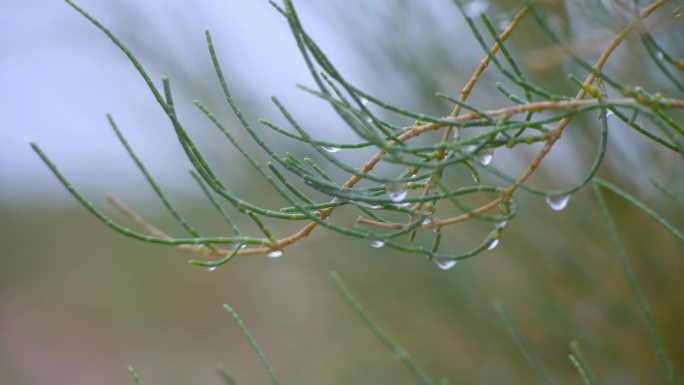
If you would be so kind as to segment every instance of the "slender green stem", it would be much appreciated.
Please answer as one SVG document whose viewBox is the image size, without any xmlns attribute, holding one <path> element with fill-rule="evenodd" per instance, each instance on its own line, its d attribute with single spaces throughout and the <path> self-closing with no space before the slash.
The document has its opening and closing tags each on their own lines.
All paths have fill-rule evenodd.
<svg viewBox="0 0 684 385">
<path fill-rule="evenodd" d="M 592 367 L 589 363 L 586 357 L 582 351 L 578 342 L 573 340 L 570 345 L 572 351 L 574 356 L 578 363 L 583 369 L 587 375 L 590 384 L 595 385 L 600 385 L 601 383 L 596 373 Z"/>
<path fill-rule="evenodd" d="M 224 366 L 219 364 L 218 366 L 217 364 L 217 370 L 221 378 L 226 384 L 227 385 L 237 385 L 238 383 L 236 379 L 230 375 L 230 374 Z"/>
<path fill-rule="evenodd" d="M 608 234 L 615 248 L 624 272 L 631 288 L 636 298 L 640 310 L 645 322 L 650 339 L 663 366 L 665 370 L 668 381 L 673 385 L 679 385 L 680 381 L 676 371 L 668 357 L 665 351 L 657 331 L 656 325 L 647 302 L 643 294 L 634 272 L 621 242 L 611 215 L 606 204 L 601 188 L 606 187 L 616 192 L 616 188 L 601 179 L 594 182 L 593 186 L 603 219 L 607 227 Z M 636 200 L 629 199 L 630 202 L 636 205 Z"/>
<path fill-rule="evenodd" d="M 338 290 L 345 300 L 350 306 L 364 322 L 377 338 L 391 351 L 398 360 L 400 360 L 423 385 L 437 385 L 417 364 L 404 349 L 395 342 L 373 321 L 363 308 L 361 304 L 355 299 L 337 272 L 331 271 L 330 277 Z"/>
<path fill-rule="evenodd" d="M 272 384 L 275 385 L 279 385 L 279 382 L 276 376 L 274 371 L 261 348 L 255 339 L 252 334 L 246 326 L 237 313 L 233 308 L 226 304 L 222 305 L 230 315 L 231 315 L 241 331 L 248 341 L 257 355 L 268 374 Z"/>
<path fill-rule="evenodd" d="M 133 366 L 129 365 L 128 368 L 129 373 L 136 384 L 137 385 L 144 385 L 144 383 L 141 379 L 139 375 Z"/>
<path fill-rule="evenodd" d="M 511 334 L 516 345 L 528 363 L 542 383 L 546 385 L 555 385 L 555 383 L 548 374 L 546 370 L 531 352 L 524 337 L 512 317 L 503 303 L 497 300 L 493 304 L 500 317 Z"/>
</svg>

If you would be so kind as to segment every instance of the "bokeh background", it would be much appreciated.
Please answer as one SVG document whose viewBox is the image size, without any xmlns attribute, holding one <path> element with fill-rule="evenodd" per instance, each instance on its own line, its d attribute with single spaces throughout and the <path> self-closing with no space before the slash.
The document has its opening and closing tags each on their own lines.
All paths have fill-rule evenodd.
<svg viewBox="0 0 684 385">
<path fill-rule="evenodd" d="M 565 211 L 554 212 L 537 196 L 519 194 L 520 214 L 508 225 L 499 247 L 444 272 L 424 260 L 318 229 L 309 239 L 288 249 L 282 258 L 248 257 L 211 272 L 186 264 L 192 256 L 172 248 L 141 243 L 112 232 L 76 204 L 27 145 L 37 141 L 81 191 L 118 220 L 125 222 L 103 200 L 112 192 L 158 226 L 179 234 L 107 125 L 105 113 L 112 113 L 136 150 L 174 202 L 204 233 L 220 235 L 228 232 L 197 189 L 170 125 L 130 63 L 101 33 L 62 1 L 4 0 L 0 3 L 0 131 L 0 384 L 132 384 L 125 367 L 133 363 L 148 384 L 220 384 L 214 365 L 221 362 L 242 384 L 268 383 L 266 373 L 221 304 L 234 306 L 259 341 L 283 383 L 350 384 L 410 384 L 417 383 L 346 306 L 327 276 L 336 269 L 363 303 L 371 316 L 437 379 L 447 377 L 454 383 L 532 383 L 536 380 L 491 306 L 494 297 L 506 302 L 537 356 L 559 383 L 580 383 L 568 358 L 570 340 L 578 340 L 605 384 L 665 383 L 665 378 L 589 188 L 575 194 Z M 317 137 L 351 142 L 356 139 L 323 102 L 296 89 L 296 83 L 312 85 L 284 20 L 264 1 L 122 1 L 82 0 L 80 4 L 106 24 L 138 55 L 156 81 L 169 74 L 184 124 L 235 193 L 277 208 L 280 203 L 241 157 L 192 106 L 192 99 L 203 100 L 236 131 L 240 131 L 221 99 L 204 42 L 203 29 L 211 30 L 234 93 L 250 119 L 279 119 L 268 97 L 276 94 Z M 348 79 L 380 97 L 415 110 L 445 115 L 451 107 L 433 96 L 436 91 L 456 95 L 483 55 L 451 1 L 301 1 L 296 1 L 305 25 Z M 625 202 L 608 195 L 609 205 L 673 363 L 684 376 L 684 263 L 681 244 Z M 684 191 L 681 158 L 612 122 L 608 157 L 599 174 L 632 192 L 680 226 L 684 225 L 682 208 L 653 189 L 646 178 L 652 177 L 675 191 Z M 545 2 L 548 20 L 591 61 L 625 20 L 610 1 Z M 545 187 L 563 187 L 582 177 L 595 152 L 598 127 L 596 116 L 586 116 L 572 124 L 534 180 Z M 511 47 L 532 80 L 559 93 L 575 93 L 566 73 L 579 71 L 528 21 L 513 37 Z M 637 36 L 632 36 L 612 58 L 607 69 L 619 80 L 682 98 L 653 68 Z M 658 13 L 654 37 L 676 57 L 684 57 L 682 3 L 675 1 Z M 508 103 L 493 87 L 500 76 L 487 74 L 471 99 L 480 109 Z M 452 248 L 478 243 L 483 229 L 465 224 L 453 227 L 444 237 Z M 529 158 L 532 150 L 496 154 L 493 164 L 515 173 Z M 490 16 L 499 24 L 509 19 L 516 4 L 511 1 L 486 2 Z M 314 156 L 311 150 L 261 132 L 279 151 Z M 359 154 L 343 151 L 335 154 L 352 163 L 361 161 Z M 277 235 L 286 235 L 292 226 L 276 226 Z"/>
</svg>

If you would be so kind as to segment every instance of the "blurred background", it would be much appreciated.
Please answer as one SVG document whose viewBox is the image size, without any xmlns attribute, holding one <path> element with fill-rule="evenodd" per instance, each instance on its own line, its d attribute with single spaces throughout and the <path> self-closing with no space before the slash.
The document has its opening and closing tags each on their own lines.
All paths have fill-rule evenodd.
<svg viewBox="0 0 684 385">
<path fill-rule="evenodd" d="M 581 383 L 568 358 L 570 340 L 577 340 L 605 384 L 665 383 L 665 377 L 599 213 L 590 188 L 576 193 L 565 211 L 551 211 L 541 197 L 519 193 L 520 215 L 506 227 L 500 247 L 444 271 L 416 256 L 381 249 L 319 229 L 280 258 L 243 257 L 213 272 L 187 265 L 192 255 L 167 247 L 142 243 L 113 233 L 76 203 L 27 145 L 37 141 L 80 191 L 121 223 L 127 222 L 103 201 L 112 192 L 160 228 L 180 235 L 106 123 L 105 114 L 111 112 L 135 149 L 173 201 L 201 231 L 212 236 L 229 234 L 186 171 L 190 169 L 169 123 L 132 66 L 108 39 L 64 2 L 29 0 L 0 1 L 0 113 L 3 117 L 0 166 L 0 384 L 132 384 L 125 367 L 134 364 L 147 384 L 221 384 L 214 367 L 221 362 L 243 384 L 269 382 L 256 356 L 220 304 L 228 303 L 242 315 L 284 384 L 412 384 L 417 382 L 369 332 L 336 292 L 327 272 L 337 269 L 372 317 L 436 379 L 447 377 L 454 383 L 530 383 L 537 381 L 490 304 L 495 297 L 507 304 L 534 351 L 558 383 Z M 280 119 L 269 98 L 275 94 L 316 137 L 351 142 L 357 140 L 325 103 L 296 89 L 296 84 L 313 85 L 284 19 L 264 1 L 123 1 L 82 0 L 79 4 L 109 27 L 135 52 L 157 82 L 164 74 L 170 76 L 181 120 L 234 193 L 277 209 L 281 203 L 248 165 L 191 104 L 201 99 L 247 142 L 222 100 L 204 41 L 204 29 L 211 29 L 229 83 L 250 121 Z M 435 95 L 437 91 L 456 96 L 483 55 L 452 1 L 296 1 L 304 25 L 346 77 L 374 95 L 411 109 L 444 116 L 452 109 Z M 684 291 L 682 245 L 640 212 L 609 194 L 607 200 L 672 362 L 684 376 Z M 684 210 L 649 186 L 650 176 L 677 192 L 684 191 L 681 158 L 612 121 L 607 159 L 599 174 L 638 196 L 682 228 Z M 613 1 L 551 2 L 543 3 L 548 21 L 591 63 L 627 19 Z M 510 46 L 531 80 L 558 93 L 575 94 L 568 72 L 585 77 L 535 26 L 531 18 L 515 33 Z M 596 151 L 599 123 L 595 114 L 575 120 L 537 174 L 535 184 L 553 188 L 568 186 L 586 173 Z M 632 36 L 611 58 L 607 71 L 621 81 L 678 98 L 683 98 L 654 67 L 637 36 Z M 675 57 L 684 58 L 682 1 L 674 1 L 655 15 L 654 38 Z M 510 104 L 493 86 L 502 78 L 490 70 L 470 100 L 481 109 Z M 458 249 L 479 242 L 483 229 L 462 223 L 444 235 L 449 246 Z M 496 155 L 493 164 L 516 175 L 537 147 Z M 514 15 L 516 1 L 482 2 L 491 18 L 501 26 Z M 278 151 L 314 157 L 313 151 L 259 129 Z M 335 155 L 353 164 L 366 157 L 345 149 Z M 282 237 L 295 228 L 287 223 L 274 229 Z M 681 123 L 682 113 L 671 114 Z"/>
</svg>

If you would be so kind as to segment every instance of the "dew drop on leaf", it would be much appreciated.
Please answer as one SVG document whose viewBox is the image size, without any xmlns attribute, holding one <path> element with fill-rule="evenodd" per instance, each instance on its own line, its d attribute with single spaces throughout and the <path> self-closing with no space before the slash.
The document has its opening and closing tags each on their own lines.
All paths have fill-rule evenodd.
<svg viewBox="0 0 684 385">
<path fill-rule="evenodd" d="M 323 146 L 322 148 L 326 151 L 330 153 L 335 153 L 341 150 L 340 148 L 335 147 Z"/>
<path fill-rule="evenodd" d="M 213 267 L 207 267 L 207 269 L 205 270 L 210 271 L 214 271 L 218 268 L 215 266 L 211 266 Z"/>
<path fill-rule="evenodd" d="M 568 204 L 570 197 L 569 195 L 563 195 L 559 196 L 548 196 L 546 197 L 546 201 L 547 205 L 553 210 L 556 211 L 560 211 L 564 209 Z"/>
</svg>

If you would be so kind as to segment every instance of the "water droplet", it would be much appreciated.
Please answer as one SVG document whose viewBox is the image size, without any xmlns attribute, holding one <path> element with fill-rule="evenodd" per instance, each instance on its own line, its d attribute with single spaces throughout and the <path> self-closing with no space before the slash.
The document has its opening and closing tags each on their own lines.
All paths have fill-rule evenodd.
<svg viewBox="0 0 684 385">
<path fill-rule="evenodd" d="M 489 165 L 493 159 L 493 154 L 494 150 L 490 148 L 488 149 L 484 149 L 477 153 L 477 160 L 483 165 Z"/>
<path fill-rule="evenodd" d="M 273 258 L 277 258 L 282 256 L 283 254 L 284 253 L 280 250 L 271 250 L 267 255 L 268 257 Z"/>
<path fill-rule="evenodd" d="M 443 258 L 434 258 L 433 260 L 438 267 L 443 270 L 447 270 L 453 268 L 458 262 L 458 260 L 449 259 Z"/>
<path fill-rule="evenodd" d="M 506 220 L 502 220 L 496 224 L 496 228 L 498 229 L 502 229 L 505 228 L 508 222 Z"/>
<path fill-rule="evenodd" d="M 334 147 L 323 146 L 322 148 L 326 151 L 330 153 L 335 153 L 341 150 L 340 148 Z"/>
<path fill-rule="evenodd" d="M 385 244 L 385 242 L 381 240 L 374 240 L 369 244 L 374 248 L 382 248 Z"/>
<path fill-rule="evenodd" d="M 387 183 L 385 186 L 387 192 L 387 196 L 394 202 L 399 202 L 406 198 L 408 192 L 405 183 Z"/>
<path fill-rule="evenodd" d="M 564 209 L 567 205 L 569 201 L 570 197 L 569 195 L 562 195 L 560 196 L 547 196 L 546 198 L 546 202 L 547 204 L 552 210 L 556 211 L 560 211 Z"/>
<path fill-rule="evenodd" d="M 606 117 L 607 118 L 608 118 L 614 115 L 614 112 L 612 110 L 608 110 L 605 115 Z"/>
<path fill-rule="evenodd" d="M 205 270 L 210 271 L 214 271 L 218 268 L 215 266 L 211 266 L 213 267 L 207 267 L 207 269 Z"/>
<path fill-rule="evenodd" d="M 470 18 L 474 18 L 479 17 L 487 10 L 488 6 L 487 2 L 480 0 L 472 0 L 464 7 L 463 11 L 465 15 Z"/>
<path fill-rule="evenodd" d="M 468 154 L 472 154 L 475 150 L 478 147 L 475 145 L 467 145 L 463 147 L 463 149 L 464 153 Z"/>
<path fill-rule="evenodd" d="M 402 203 L 396 204 L 394 206 L 398 208 L 402 208 L 407 207 L 411 205 L 411 202 L 406 202 Z"/>
<path fill-rule="evenodd" d="M 350 202 L 358 207 L 367 209 L 372 210 L 376 210 L 381 208 L 382 207 L 381 205 L 371 204 L 366 202 L 360 201 L 352 201 Z"/>
<path fill-rule="evenodd" d="M 361 104 L 364 106 L 368 105 L 369 100 L 364 97 L 361 97 L 360 100 Z"/>
<path fill-rule="evenodd" d="M 370 123 L 369 124 L 373 123 L 373 120 L 371 116 L 367 116 L 365 119 L 366 123 Z"/>
<path fill-rule="evenodd" d="M 240 245 L 239 249 L 241 250 L 246 248 L 247 246 L 247 244 L 243 244 L 241 245 Z"/>
<path fill-rule="evenodd" d="M 488 245 L 487 250 L 492 250 L 497 247 L 499 243 L 499 240 L 500 239 L 496 238 Z"/>
<path fill-rule="evenodd" d="M 664 58 L 664 53 L 662 51 L 658 51 L 656 54 L 656 56 L 659 60 L 663 60 Z"/>
<path fill-rule="evenodd" d="M 431 223 L 431 219 L 429 218 L 425 218 L 424 220 L 423 218 L 422 225 L 429 225 Z"/>
</svg>

